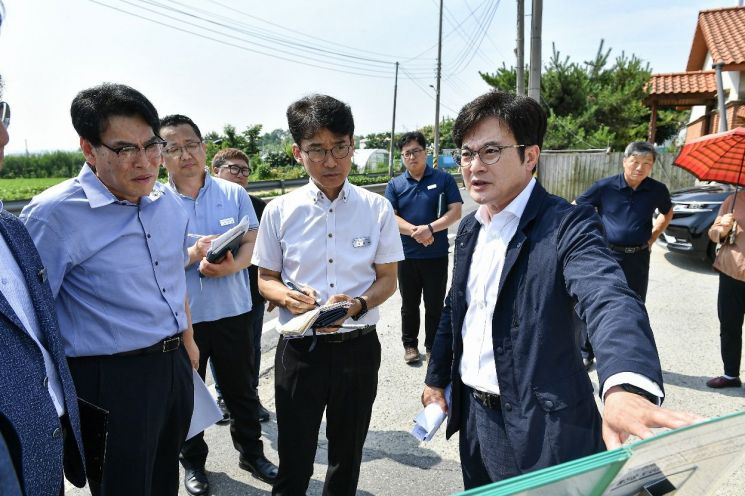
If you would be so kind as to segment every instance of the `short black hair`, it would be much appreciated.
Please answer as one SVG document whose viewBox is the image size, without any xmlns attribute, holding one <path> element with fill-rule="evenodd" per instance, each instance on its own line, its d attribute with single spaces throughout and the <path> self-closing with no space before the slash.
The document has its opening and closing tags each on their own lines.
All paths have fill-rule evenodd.
<svg viewBox="0 0 745 496">
<path fill-rule="evenodd" d="M 643 141 L 638 141 L 636 142 L 632 142 L 628 144 L 624 152 L 624 157 L 627 158 L 633 155 L 643 155 L 648 154 L 652 155 L 654 161 L 657 157 L 657 152 L 653 144 Z"/>
<path fill-rule="evenodd" d="M 286 112 L 289 129 L 295 143 L 299 145 L 302 139 L 309 139 L 324 128 L 337 135 L 349 136 L 353 142 L 354 132 L 354 120 L 350 106 L 328 95 L 313 94 L 291 103 Z"/>
<path fill-rule="evenodd" d="M 171 127 L 175 127 L 181 125 L 189 125 L 193 130 L 199 139 L 203 141 L 202 135 L 197 125 L 188 117 L 184 115 L 178 114 L 171 114 L 173 115 L 168 115 L 162 118 L 160 122 L 160 128 Z"/>
<path fill-rule="evenodd" d="M 110 117 L 119 116 L 130 117 L 139 116 L 150 126 L 154 134 L 158 134 L 160 126 L 157 110 L 149 100 L 140 92 L 126 85 L 111 83 L 104 83 L 100 85 L 80 91 L 72 101 L 70 112 L 73 126 L 80 137 L 84 138 L 94 146 L 101 146 L 101 135 L 106 129 Z"/>
<path fill-rule="evenodd" d="M 514 136 L 518 144 L 542 146 L 547 127 L 547 116 L 545 111 L 539 103 L 532 98 L 494 90 L 487 93 L 466 104 L 460 111 L 453 125 L 452 136 L 454 142 L 457 147 L 461 147 L 465 136 L 473 127 L 483 120 L 492 117 L 496 118 L 502 123 L 507 126 Z M 521 160 L 524 160 L 524 148 L 518 149 Z"/>
<path fill-rule="evenodd" d="M 408 132 L 401 136 L 397 143 L 397 148 L 400 150 L 411 141 L 415 141 L 424 149 L 428 148 L 427 147 L 426 139 L 422 133 L 418 131 Z"/>
</svg>

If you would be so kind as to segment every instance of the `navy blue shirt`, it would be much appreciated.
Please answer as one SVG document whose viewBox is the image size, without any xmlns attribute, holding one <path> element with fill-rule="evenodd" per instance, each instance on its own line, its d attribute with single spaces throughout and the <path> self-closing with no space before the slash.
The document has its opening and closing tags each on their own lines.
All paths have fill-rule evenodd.
<svg viewBox="0 0 745 496">
<path fill-rule="evenodd" d="M 575 200 L 577 204 L 589 204 L 596 208 L 604 226 L 607 242 L 611 244 L 625 246 L 640 246 L 648 242 L 652 234 L 652 221 L 654 210 L 658 209 L 660 213 L 667 214 L 672 206 L 670 194 L 666 186 L 662 183 L 648 177 L 642 181 L 635 190 L 629 187 L 622 173 L 615 176 L 607 177 L 596 182 L 584 193 Z"/>
<path fill-rule="evenodd" d="M 385 191 L 385 196 L 391 203 L 396 214 L 414 225 L 428 225 L 437 219 L 438 198 L 442 192 L 445 196 L 445 204 L 462 203 L 462 198 L 454 179 L 449 173 L 434 169 L 427 164 L 422 180 L 417 181 L 410 174 L 408 170 L 389 181 Z M 447 229 L 434 233 L 434 242 L 426 247 L 416 241 L 408 235 L 401 235 L 405 258 L 422 259 L 447 256 L 448 250 Z"/>
</svg>

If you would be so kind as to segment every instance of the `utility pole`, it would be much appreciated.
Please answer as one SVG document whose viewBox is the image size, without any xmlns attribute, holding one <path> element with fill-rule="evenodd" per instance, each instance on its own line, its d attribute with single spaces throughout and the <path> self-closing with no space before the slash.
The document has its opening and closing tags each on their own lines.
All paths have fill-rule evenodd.
<svg viewBox="0 0 745 496">
<path fill-rule="evenodd" d="M 397 91 L 397 83 L 399 63 L 398 60 L 395 64 L 394 94 L 393 103 L 393 112 L 391 133 L 389 151 L 389 176 L 393 178 L 394 170 L 393 162 L 394 158 L 394 141 L 395 131 L 396 113 Z"/>
<path fill-rule="evenodd" d="M 524 67 L 525 67 L 524 54 L 524 0 L 517 0 L 517 21 L 516 60 L 516 92 L 519 97 L 525 95 L 525 82 Z"/>
<path fill-rule="evenodd" d="M 542 68 L 541 47 L 542 13 L 542 0 L 532 0 L 531 32 L 529 85 L 528 92 L 528 96 L 539 102 L 541 101 L 541 72 Z"/>
<path fill-rule="evenodd" d="M 724 64 L 723 62 L 719 62 L 712 65 L 715 72 L 717 91 L 719 122 L 719 132 L 727 131 L 727 115 L 724 95 L 722 69 Z"/>
<path fill-rule="evenodd" d="M 440 100 L 441 68 L 442 36 L 443 0 L 440 0 L 439 19 L 438 42 L 437 70 L 436 75 L 436 102 L 435 115 L 434 138 L 433 168 L 437 168 L 439 159 L 440 149 L 439 131 L 440 123 Z"/>
</svg>

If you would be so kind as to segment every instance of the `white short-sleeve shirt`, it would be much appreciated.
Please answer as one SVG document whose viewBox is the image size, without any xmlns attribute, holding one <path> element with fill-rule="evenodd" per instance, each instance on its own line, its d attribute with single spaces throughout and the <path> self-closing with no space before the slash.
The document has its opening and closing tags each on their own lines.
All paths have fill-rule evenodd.
<svg viewBox="0 0 745 496">
<path fill-rule="evenodd" d="M 281 273 L 282 281 L 290 281 L 299 286 L 309 286 L 316 290 L 320 301 L 325 302 L 331 295 L 343 293 L 352 297 L 362 295 L 375 281 L 375 265 L 401 261 L 404 257 L 397 224 L 390 203 L 383 197 L 345 181 L 341 192 L 334 201 L 330 201 L 311 180 L 309 184 L 270 202 L 264 211 L 252 260 L 253 265 Z M 379 319 L 378 308 L 373 308 L 355 324 L 374 325 Z M 285 309 L 280 307 L 279 324 L 287 322 L 293 315 Z"/>
</svg>

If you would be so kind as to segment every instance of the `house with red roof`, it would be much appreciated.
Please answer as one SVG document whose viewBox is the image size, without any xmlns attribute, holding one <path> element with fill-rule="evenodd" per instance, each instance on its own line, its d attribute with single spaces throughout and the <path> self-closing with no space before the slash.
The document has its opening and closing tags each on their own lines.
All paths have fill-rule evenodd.
<svg viewBox="0 0 745 496">
<path fill-rule="evenodd" d="M 657 108 L 692 109 L 686 133 L 686 142 L 701 136 L 718 132 L 720 119 L 717 96 L 717 70 L 721 70 L 727 129 L 745 125 L 745 7 L 732 7 L 700 11 L 685 72 L 658 74 L 653 74 L 647 85 L 648 94 L 644 103 L 653 110 L 650 122 L 649 142 L 655 141 Z"/>
</svg>

